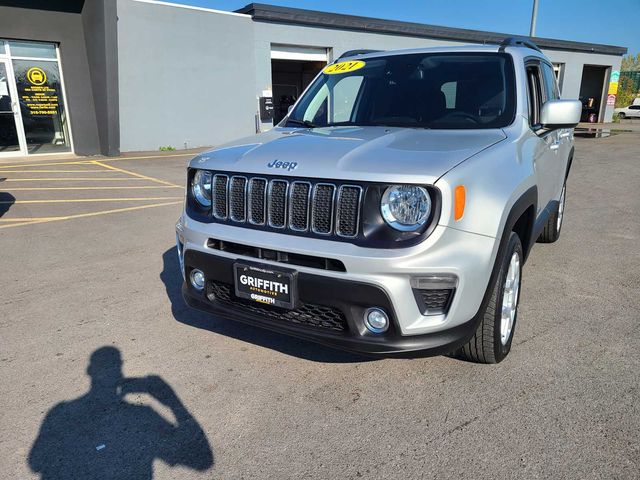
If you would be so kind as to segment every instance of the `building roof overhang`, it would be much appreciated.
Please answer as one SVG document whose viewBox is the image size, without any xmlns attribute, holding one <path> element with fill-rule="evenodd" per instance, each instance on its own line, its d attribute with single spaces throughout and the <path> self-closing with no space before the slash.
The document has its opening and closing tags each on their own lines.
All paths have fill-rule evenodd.
<svg viewBox="0 0 640 480">
<path fill-rule="evenodd" d="M 85 2 L 85 0 L 0 0 L 0 6 L 24 8 L 71 13 L 81 13 Z"/>
<path fill-rule="evenodd" d="M 281 23 L 383 34 L 415 37 L 451 41 L 487 44 L 499 44 L 506 38 L 515 36 L 509 34 L 431 25 L 417 23 L 373 18 L 286 7 L 257 3 L 251 3 L 235 12 L 251 15 L 254 21 Z M 536 37 L 530 39 L 542 49 L 623 56 L 627 53 L 627 48 L 618 46 Z"/>
</svg>

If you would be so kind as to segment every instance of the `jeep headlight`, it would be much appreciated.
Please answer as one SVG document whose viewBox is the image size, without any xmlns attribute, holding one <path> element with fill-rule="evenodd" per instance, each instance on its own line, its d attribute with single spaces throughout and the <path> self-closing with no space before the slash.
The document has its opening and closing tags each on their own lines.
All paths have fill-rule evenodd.
<svg viewBox="0 0 640 480">
<path fill-rule="evenodd" d="M 192 195 L 199 205 L 206 208 L 210 207 L 212 203 L 211 194 L 211 190 L 212 176 L 211 172 L 203 170 L 197 170 L 192 179 L 191 184 Z"/>
<path fill-rule="evenodd" d="M 415 231 L 422 227 L 427 221 L 431 212 L 432 202 L 428 192 L 424 187 L 409 185 L 392 185 L 385 190 L 381 200 L 381 213 L 385 221 L 393 228 L 400 231 Z"/>
</svg>

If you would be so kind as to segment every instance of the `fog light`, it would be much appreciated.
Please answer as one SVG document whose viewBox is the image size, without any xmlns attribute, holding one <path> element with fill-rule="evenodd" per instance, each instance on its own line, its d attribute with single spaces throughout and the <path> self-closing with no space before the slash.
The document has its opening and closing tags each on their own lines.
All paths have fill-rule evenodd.
<svg viewBox="0 0 640 480">
<path fill-rule="evenodd" d="M 203 272 L 199 270 L 195 269 L 191 271 L 190 276 L 190 281 L 193 287 L 198 290 L 203 290 L 205 285 L 205 276 Z"/>
<path fill-rule="evenodd" d="M 387 315 L 382 309 L 378 308 L 369 308 L 365 313 L 364 318 L 367 329 L 374 333 L 378 334 L 384 332 L 388 329 L 389 325 L 389 320 Z"/>
</svg>

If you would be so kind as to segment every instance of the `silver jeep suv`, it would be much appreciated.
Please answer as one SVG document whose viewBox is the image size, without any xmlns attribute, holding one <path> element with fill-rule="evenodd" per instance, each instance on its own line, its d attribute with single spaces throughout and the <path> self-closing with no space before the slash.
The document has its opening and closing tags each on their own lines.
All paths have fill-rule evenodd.
<svg viewBox="0 0 640 480">
<path fill-rule="evenodd" d="M 318 75 L 279 125 L 267 132 L 199 154 L 189 163 L 185 209 L 177 224 L 178 253 L 184 278 L 183 295 L 190 306 L 228 318 L 348 350 L 379 354 L 449 353 L 475 362 L 496 363 L 505 358 L 511 347 L 517 315 L 522 268 L 534 243 L 557 241 L 562 226 L 566 181 L 573 155 L 573 128 L 579 120 L 581 102 L 560 99 L 552 65 L 536 46 L 525 40 L 507 39 L 502 45 L 349 52 Z"/>
</svg>

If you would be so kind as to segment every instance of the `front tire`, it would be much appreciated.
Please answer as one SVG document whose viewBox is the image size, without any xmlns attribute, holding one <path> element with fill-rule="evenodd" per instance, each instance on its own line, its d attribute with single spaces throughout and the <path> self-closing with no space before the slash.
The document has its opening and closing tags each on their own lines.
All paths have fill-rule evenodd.
<svg viewBox="0 0 640 480">
<path fill-rule="evenodd" d="M 619 119 L 624 119 L 626 118 L 626 114 L 623 112 L 619 112 L 618 115 Z"/>
<path fill-rule="evenodd" d="M 493 364 L 501 362 L 508 354 L 511 348 L 517 317 L 523 260 L 523 251 L 520 238 L 515 232 L 511 232 L 505 252 L 500 260 L 500 270 L 493 283 L 491 297 L 482 314 L 482 318 L 473 336 L 468 343 L 454 353 L 455 357 L 478 363 Z"/>
<path fill-rule="evenodd" d="M 556 210 L 549 218 L 540 235 L 536 241 L 540 243 L 553 243 L 559 239 L 564 216 L 566 193 L 566 181 L 562 189 L 560 198 Z"/>
</svg>

